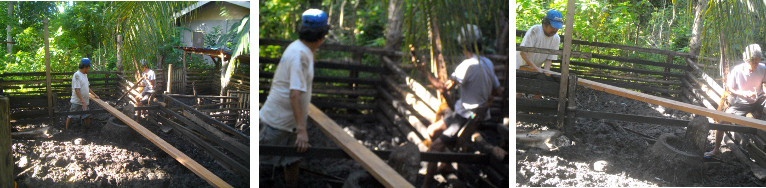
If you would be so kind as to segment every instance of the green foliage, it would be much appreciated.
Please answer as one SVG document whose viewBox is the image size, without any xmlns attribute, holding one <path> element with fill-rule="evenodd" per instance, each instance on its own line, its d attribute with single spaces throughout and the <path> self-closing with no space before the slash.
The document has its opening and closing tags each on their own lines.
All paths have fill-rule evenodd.
<svg viewBox="0 0 766 188">
<path fill-rule="evenodd" d="M 680 15 L 690 14 L 686 6 L 688 2 L 679 0 L 674 4 L 669 0 L 638 0 L 634 1 L 620 0 L 585 0 L 576 2 L 573 30 L 573 39 L 626 45 L 677 51 L 688 51 L 688 46 L 691 30 L 691 20 Z M 517 15 L 516 19 L 517 29 L 525 30 L 534 25 L 540 24 L 546 12 L 551 9 L 559 10 L 566 16 L 566 0 L 531 0 L 517 2 L 516 11 Z M 637 58 L 661 62 L 665 62 L 665 57 L 660 55 L 653 55 L 615 49 L 608 49 L 575 45 L 573 50 L 608 55 Z M 618 62 L 594 59 L 588 61 L 612 65 L 621 65 Z M 558 31 L 558 35 L 563 35 L 568 28 L 564 28 Z M 516 42 L 521 43 L 521 37 L 516 37 Z M 639 68 L 646 67 L 635 65 Z"/>
</svg>

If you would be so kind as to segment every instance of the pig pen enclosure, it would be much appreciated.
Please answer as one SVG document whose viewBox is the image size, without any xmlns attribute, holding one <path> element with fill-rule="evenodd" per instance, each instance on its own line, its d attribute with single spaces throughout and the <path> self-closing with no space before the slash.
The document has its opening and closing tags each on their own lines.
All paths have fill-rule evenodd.
<svg viewBox="0 0 766 188">
<path fill-rule="evenodd" d="M 440 102 L 434 89 L 424 81 L 425 77 L 415 70 L 411 63 L 401 63 L 403 58 L 407 58 L 404 53 L 376 48 L 333 44 L 322 44 L 319 50 L 345 54 L 342 58 L 323 59 L 321 54 L 317 56 L 308 125 L 309 141 L 312 146 L 306 153 L 297 153 L 294 147 L 259 145 L 259 155 L 302 156 L 300 187 L 411 187 L 422 184 L 425 171 L 421 167 L 426 162 L 450 162 L 458 171 L 436 175 L 440 186 L 494 187 L 507 187 L 509 179 L 508 130 L 508 92 L 502 97 L 495 97 L 491 110 L 491 120 L 472 124 L 476 131 L 464 131 L 465 141 L 448 153 L 426 152 L 427 126 L 433 123 Z M 260 57 L 259 88 L 260 106 L 264 103 L 268 95 L 274 70 L 279 62 L 278 57 Z M 260 164 L 259 185 L 263 187 L 285 187 L 283 168 Z M 502 85 L 508 85 L 508 56 L 487 55 L 495 64 L 495 71 Z M 260 46 L 286 47 L 291 41 L 259 39 Z"/>
<path fill-rule="evenodd" d="M 722 84 L 721 68 L 713 66 L 703 66 L 703 61 L 720 62 L 717 58 L 700 57 L 687 53 L 605 43 L 571 40 L 571 60 L 568 66 L 568 75 L 555 73 L 549 74 L 517 70 L 516 77 L 517 96 L 516 101 L 516 186 L 764 186 L 766 178 L 766 133 L 764 129 L 766 122 L 754 118 L 736 116 L 722 112 L 721 96 L 725 94 Z M 710 158 L 703 158 L 703 152 L 712 150 L 714 135 L 711 130 L 726 131 L 720 155 Z M 557 54 L 567 53 L 562 51 L 523 47 L 517 44 L 517 51 Z M 608 50 L 616 50 L 626 56 L 601 55 Z M 562 73 L 562 64 L 560 60 L 554 63 L 552 70 Z M 720 124 L 713 120 L 733 122 L 735 124 Z M 517 30 L 517 37 L 523 37 L 525 31 Z M 666 59 L 662 63 L 644 59 Z M 626 58 L 628 54 L 639 58 Z M 560 83 L 567 79 L 566 86 Z"/>
<path fill-rule="evenodd" d="M 247 73 L 238 71 L 221 87 L 221 64 L 232 60 L 231 53 L 218 49 L 177 47 L 184 52 L 184 57 L 194 54 L 209 56 L 219 65 L 211 69 L 187 69 L 185 58 L 183 66 L 155 65 L 156 83 L 155 92 L 146 106 L 136 107 L 136 97 L 140 95 L 136 89 L 136 72 L 120 72 L 90 71 L 88 75 L 91 89 L 101 98 L 96 100 L 92 95 L 88 112 L 70 112 L 71 80 L 73 72 L 48 72 L 4 73 L 0 76 L 0 124 L 3 129 L 3 150 L 2 161 L 10 161 L 0 175 L 12 179 L 0 179 L 4 188 L 7 182 L 22 187 L 244 187 L 250 186 L 250 148 L 249 77 Z M 66 115 L 78 115 L 86 113 L 91 114 L 91 124 L 87 125 L 81 120 L 73 119 L 69 126 L 65 127 Z M 239 56 L 240 67 L 248 68 L 250 59 L 246 56 Z M 143 116 L 134 116 L 137 111 L 142 112 Z"/>
</svg>

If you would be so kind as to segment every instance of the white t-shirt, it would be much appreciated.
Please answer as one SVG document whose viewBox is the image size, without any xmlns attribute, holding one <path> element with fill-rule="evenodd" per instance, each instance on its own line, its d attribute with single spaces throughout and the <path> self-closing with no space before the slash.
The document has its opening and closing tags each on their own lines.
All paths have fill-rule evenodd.
<svg viewBox="0 0 766 188">
<path fill-rule="evenodd" d="M 84 74 L 78 70 L 73 74 L 72 81 L 72 95 L 70 101 L 71 103 L 76 104 L 82 104 L 82 101 L 77 97 L 75 89 L 78 88 L 80 89 L 80 94 L 82 98 L 85 102 L 87 104 L 89 104 L 89 81 L 87 75 L 88 74 Z"/>
<path fill-rule="evenodd" d="M 311 98 L 312 87 L 314 72 L 314 55 L 310 49 L 299 40 L 295 40 L 285 50 L 275 72 L 269 93 L 265 102 L 259 113 L 260 120 L 276 129 L 292 132 L 295 132 L 297 122 L 294 118 L 290 100 L 290 90 L 296 90 L 303 91 L 300 97 L 300 103 L 304 113 L 299 116 L 306 119 Z"/>
<path fill-rule="evenodd" d="M 149 71 L 143 73 L 146 78 L 143 82 L 144 88 L 144 92 L 154 93 L 154 89 L 153 87 L 150 83 L 150 81 L 155 81 L 156 79 L 156 77 L 154 71 L 150 69 L 146 69 Z"/>
<path fill-rule="evenodd" d="M 491 61 L 484 57 L 474 55 L 474 56 L 465 60 L 459 64 L 451 76 L 455 80 L 461 85 L 460 90 L 460 97 L 457 101 L 454 108 L 455 112 L 466 118 L 469 118 L 472 110 L 487 102 L 491 93 L 493 88 L 501 87 L 499 81 L 494 72 L 494 67 Z M 488 108 L 486 116 L 486 120 L 490 118 Z"/>
<path fill-rule="evenodd" d="M 727 78 L 727 85 L 733 89 L 744 91 L 754 92 L 758 93 L 758 92 L 762 91 L 762 84 L 766 79 L 766 65 L 759 63 L 755 70 L 751 72 L 745 70 L 746 66 L 751 66 L 746 63 L 741 63 L 733 68 Z M 755 102 L 756 98 L 751 98 L 749 99 L 744 99 L 748 102 Z"/>
<path fill-rule="evenodd" d="M 537 24 L 531 27 L 525 34 L 520 45 L 524 47 L 531 47 L 548 49 L 559 50 L 560 38 L 559 34 L 554 34 L 553 36 L 549 37 L 545 35 L 542 25 Z M 552 60 L 556 60 L 558 56 L 554 55 L 526 52 L 527 59 L 539 67 L 543 69 L 542 64 L 548 59 Z M 516 52 L 517 69 L 522 66 L 527 65 L 521 56 L 519 51 Z"/>
</svg>

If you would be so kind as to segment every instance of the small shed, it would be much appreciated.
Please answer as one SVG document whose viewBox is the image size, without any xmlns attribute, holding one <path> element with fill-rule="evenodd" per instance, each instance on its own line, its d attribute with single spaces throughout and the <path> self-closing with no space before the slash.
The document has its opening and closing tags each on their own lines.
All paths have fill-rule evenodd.
<svg viewBox="0 0 766 188">
<path fill-rule="evenodd" d="M 216 34 L 215 30 L 218 29 L 218 34 L 224 34 L 230 30 L 238 22 L 245 16 L 250 14 L 250 1 L 201 1 L 184 9 L 180 12 L 175 14 L 174 18 L 177 26 L 189 29 L 182 31 L 182 46 L 201 48 L 208 48 L 213 47 L 204 44 L 204 35 Z M 216 62 L 208 58 L 203 58 L 206 62 L 212 64 Z"/>
</svg>

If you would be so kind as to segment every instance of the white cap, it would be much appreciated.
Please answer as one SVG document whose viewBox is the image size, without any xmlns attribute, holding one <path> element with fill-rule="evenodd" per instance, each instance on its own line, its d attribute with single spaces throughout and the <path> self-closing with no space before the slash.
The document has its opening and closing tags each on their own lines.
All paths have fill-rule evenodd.
<svg viewBox="0 0 766 188">
<path fill-rule="evenodd" d="M 751 60 L 755 58 L 761 58 L 761 60 L 763 56 L 761 48 L 758 44 L 752 44 L 748 45 L 743 53 L 743 59 L 745 62 L 749 62 L 749 60 Z"/>
</svg>

